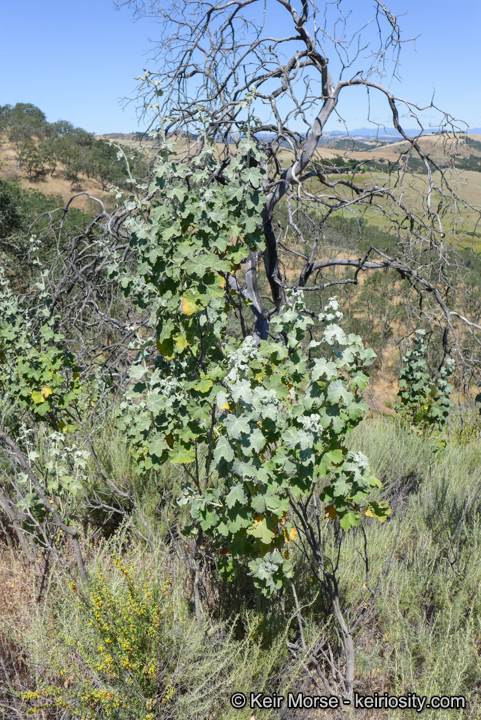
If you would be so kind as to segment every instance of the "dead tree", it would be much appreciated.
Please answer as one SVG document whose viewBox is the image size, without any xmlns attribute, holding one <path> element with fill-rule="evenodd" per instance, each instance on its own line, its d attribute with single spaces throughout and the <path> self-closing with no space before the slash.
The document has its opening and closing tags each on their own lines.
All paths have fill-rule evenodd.
<svg viewBox="0 0 481 720">
<path fill-rule="evenodd" d="M 357 284 L 362 273 L 389 268 L 411 285 L 418 301 L 418 320 L 438 324 L 440 338 L 444 336 L 444 353 L 453 352 L 466 361 L 458 330 L 472 334 L 472 345 L 478 346 L 479 318 L 469 318 L 455 306 L 455 288 L 462 280 L 455 276 L 456 246 L 463 213 L 478 213 L 456 194 L 456 174 L 448 161 L 457 148 L 463 126 L 432 104 L 423 109 L 393 95 L 384 82 L 397 74 L 399 52 L 404 41 L 397 19 L 380 0 L 375 1 L 373 14 L 352 20 L 342 1 L 315 4 L 306 0 L 293 3 L 288 0 L 234 0 L 209 3 L 198 0 L 162 3 L 155 0 L 118 0 L 117 6 L 127 6 L 136 17 L 147 16 L 159 21 L 160 35 L 153 48 L 151 69 L 147 70 L 138 91 L 147 112 L 154 107 L 166 120 L 165 132 L 195 140 L 185 151 L 184 161 L 195 157 L 206 143 L 215 142 L 219 164 L 210 181 L 222 183 L 222 173 L 237 148 L 240 138 L 249 131 L 266 155 L 264 188 L 267 198 L 259 218 L 264 230 L 263 270 L 260 266 L 261 254 L 245 258 L 250 281 L 243 291 L 253 303 L 256 336 L 266 338 L 270 317 L 281 309 L 287 287 L 301 288 L 310 293 L 321 293 L 331 287 Z M 322 152 L 321 140 L 325 131 L 347 127 L 340 112 L 352 93 L 358 103 L 357 88 L 383 97 L 401 144 L 397 161 L 387 166 L 387 172 L 358 172 L 363 160 L 347 154 L 344 168 L 335 168 Z M 347 257 L 329 241 L 329 230 L 336 217 L 351 217 L 359 224 L 359 240 L 365 235 L 362 255 L 353 247 Z M 423 124 L 423 111 L 437 112 L 438 128 L 448 160 L 442 168 L 424 149 L 422 137 L 434 129 Z M 392 239 L 388 251 L 369 242 L 369 226 L 362 223 L 376 216 Z M 291 258 L 302 264 L 296 274 L 284 272 Z M 403 115 L 417 126 L 417 133 L 404 130 Z M 421 181 L 409 171 L 413 164 L 424 173 Z M 477 374 L 475 363 L 467 361 L 473 373 Z M 367 2 L 365 12 L 373 12 Z M 257 281 L 264 273 L 266 282 Z"/>
</svg>

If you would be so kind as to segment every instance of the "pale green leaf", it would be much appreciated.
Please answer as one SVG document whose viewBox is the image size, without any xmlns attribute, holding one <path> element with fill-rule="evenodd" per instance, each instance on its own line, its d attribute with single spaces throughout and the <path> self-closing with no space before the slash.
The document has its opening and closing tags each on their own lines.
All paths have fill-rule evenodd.
<svg viewBox="0 0 481 720">
<path fill-rule="evenodd" d="M 169 459 L 171 463 L 176 464 L 187 464 L 191 463 L 195 461 L 195 454 L 194 450 L 185 448 L 181 446 L 178 446 L 171 451 L 169 455 Z"/>
<path fill-rule="evenodd" d="M 267 523 L 265 518 L 255 523 L 252 527 L 248 528 L 246 532 L 250 535 L 261 540 L 262 543 L 269 546 L 276 535 L 267 527 Z"/>
<path fill-rule="evenodd" d="M 245 505 L 247 501 L 247 498 L 245 494 L 244 489 L 241 484 L 237 484 L 229 492 L 226 497 L 226 503 L 229 508 L 231 508 L 237 503 L 241 505 Z"/>
</svg>

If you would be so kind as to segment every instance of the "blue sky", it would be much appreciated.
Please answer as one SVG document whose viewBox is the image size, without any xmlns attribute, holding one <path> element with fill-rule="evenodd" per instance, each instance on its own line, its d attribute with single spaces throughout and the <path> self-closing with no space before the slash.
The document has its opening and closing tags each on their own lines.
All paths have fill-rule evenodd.
<svg viewBox="0 0 481 720">
<path fill-rule="evenodd" d="M 18 0 L 11 2 L 0 0 L 0 66 L 2 70 L 0 82 L 0 103 L 32 102 L 43 110 L 51 122 L 64 119 L 97 134 L 112 132 L 130 132 L 138 128 L 134 104 L 122 110 L 119 104 L 121 98 L 134 95 L 136 83 L 133 77 L 143 74 L 143 68 L 155 69 L 155 63 L 148 62 L 149 38 L 155 39 L 158 29 L 154 23 L 146 19 L 133 22 L 127 9 L 115 10 L 112 0 Z M 481 4 L 459 0 L 395 0 L 391 3 L 384 1 L 397 15 L 406 14 L 399 18 L 404 38 L 419 36 L 415 45 L 405 44 L 401 57 L 402 83 L 395 81 L 389 86 L 392 92 L 422 105 L 429 104 L 434 90 L 437 104 L 472 127 L 481 127 L 481 82 L 479 78 L 481 63 Z M 341 102 L 340 109 L 351 128 L 367 125 L 364 95 L 354 93 Z M 377 121 L 392 125 L 385 107 L 375 103 L 371 111 Z M 351 0 L 353 6 L 371 12 L 373 0 Z M 405 127 L 413 127 L 414 123 L 407 118 Z M 342 128 L 336 123 L 325 130 Z M 283 15 L 277 15 L 277 30 Z"/>
</svg>

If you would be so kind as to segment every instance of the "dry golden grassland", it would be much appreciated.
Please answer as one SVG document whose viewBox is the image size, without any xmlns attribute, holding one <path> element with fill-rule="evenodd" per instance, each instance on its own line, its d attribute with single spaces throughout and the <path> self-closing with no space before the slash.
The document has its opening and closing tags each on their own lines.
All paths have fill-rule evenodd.
<svg viewBox="0 0 481 720">
<path fill-rule="evenodd" d="M 0 137 L 0 178 L 15 178 L 19 180 L 22 188 L 38 190 L 46 195 L 58 196 L 62 198 L 62 202 L 66 203 L 72 196 L 81 192 L 85 192 L 103 201 L 112 202 L 112 196 L 107 192 L 103 191 L 100 182 L 95 179 L 81 176 L 80 191 L 72 181 L 63 178 L 63 166 L 59 163 L 53 175 L 47 170 L 46 174 L 29 180 L 27 170 L 18 165 L 12 145 Z M 73 207 L 83 210 L 91 210 L 91 205 L 87 197 L 81 196 L 74 200 Z"/>
<path fill-rule="evenodd" d="M 18 177 L 23 188 L 33 188 L 48 194 L 62 196 L 63 203 L 79 191 L 73 183 L 63 178 L 63 169 L 60 163 L 52 177 L 49 172 L 30 181 L 26 171 L 18 166 L 13 147 L 4 138 L 0 138 L 0 177 Z M 355 181 L 361 185 L 377 184 L 381 186 L 390 186 L 397 198 L 401 198 L 410 207 L 419 211 L 423 206 L 427 185 L 427 175 L 407 175 L 396 185 L 396 176 L 389 177 L 386 173 L 369 171 L 355 176 Z M 317 153 L 319 160 L 334 160 L 339 157 L 359 161 L 368 160 L 394 163 L 410 148 L 407 142 L 389 143 L 364 150 L 334 149 L 334 141 L 319 146 Z M 448 174 L 450 184 L 457 194 L 474 207 L 481 206 L 481 172 L 452 170 Z M 450 137 L 426 136 L 418 141 L 423 151 L 430 153 L 436 162 L 442 162 L 455 148 L 460 158 L 467 157 L 471 154 L 478 155 L 477 151 Z M 473 244 L 472 234 L 476 229 L 476 212 L 458 206 L 456 213 L 457 232 L 463 244 Z M 156 153 L 154 144 L 147 140 L 140 143 L 133 135 L 98 135 L 98 139 L 111 140 L 126 148 L 140 150 L 150 162 Z M 103 199 L 109 198 L 109 193 L 103 191 L 100 182 L 95 179 L 81 176 L 81 190 Z M 389 222 L 375 211 L 367 212 L 366 219 L 380 229 L 386 229 Z M 176 140 L 176 151 L 180 154 L 195 149 L 195 140 L 188 141 L 183 135 Z M 281 149 L 278 156 L 281 166 L 286 167 L 293 161 L 293 154 L 286 149 Z M 75 206 L 86 210 L 89 202 L 84 196 L 75 200 Z M 432 195 L 433 205 L 439 201 L 439 192 Z M 312 181 L 312 190 L 322 188 L 317 181 Z M 472 140 L 481 141 L 481 136 L 471 135 Z M 439 179 L 439 172 L 432 174 L 435 182 Z M 217 145 L 217 152 L 221 154 L 221 146 Z"/>
</svg>

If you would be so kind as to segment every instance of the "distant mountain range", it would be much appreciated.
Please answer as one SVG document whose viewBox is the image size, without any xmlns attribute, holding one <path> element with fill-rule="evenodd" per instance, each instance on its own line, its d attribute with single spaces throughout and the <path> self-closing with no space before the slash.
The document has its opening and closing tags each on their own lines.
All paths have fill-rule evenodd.
<svg viewBox="0 0 481 720">
<path fill-rule="evenodd" d="M 395 128 L 367 128 L 364 127 L 355 129 L 349 131 L 349 134 L 344 131 L 338 131 L 326 132 L 323 136 L 324 139 L 331 135 L 331 139 L 344 137 L 359 138 L 367 138 L 371 140 L 376 137 L 385 142 L 399 141 L 402 137 Z M 420 129 L 403 129 L 408 137 L 414 137 L 420 134 Z M 481 128 L 469 128 L 467 131 L 468 134 L 481 134 Z M 424 129 L 422 134 L 428 134 L 439 133 L 439 130 L 428 130 Z M 460 135 L 465 133 L 458 130 Z"/>
<path fill-rule="evenodd" d="M 398 142 L 403 139 L 395 128 L 367 128 L 363 127 L 350 130 L 348 134 L 346 131 L 328 131 L 323 134 L 319 141 L 319 145 L 337 140 L 348 139 L 371 142 L 377 139 L 380 143 L 389 143 Z M 414 137 L 420 134 L 419 129 L 403 129 L 408 137 Z M 481 128 L 469 128 L 467 132 L 474 135 L 481 135 Z M 272 138 L 272 134 L 258 134 L 257 137 L 266 141 Z M 424 130 L 422 135 L 434 134 L 439 133 L 439 130 Z M 464 134 L 459 131 L 459 135 Z"/>
<path fill-rule="evenodd" d="M 330 131 L 324 133 L 318 142 L 321 144 L 347 138 L 362 141 L 372 141 L 376 139 L 382 143 L 391 143 L 401 141 L 402 137 L 395 128 L 367 128 L 363 127 L 350 130 L 348 134 L 346 131 Z M 137 131 L 136 133 L 112 133 L 99 136 L 105 139 L 129 140 L 133 140 L 142 138 L 144 141 L 154 139 Z M 273 138 L 272 133 L 256 133 L 256 137 L 267 142 Z M 414 137 L 419 135 L 419 129 L 405 129 L 404 131 L 408 137 Z M 481 128 L 469 128 L 467 132 L 473 135 L 481 135 Z M 434 134 L 440 132 L 437 130 L 424 130 L 422 135 Z M 192 140 L 197 136 L 191 135 Z M 458 134 L 464 134 L 460 130 Z"/>
</svg>

